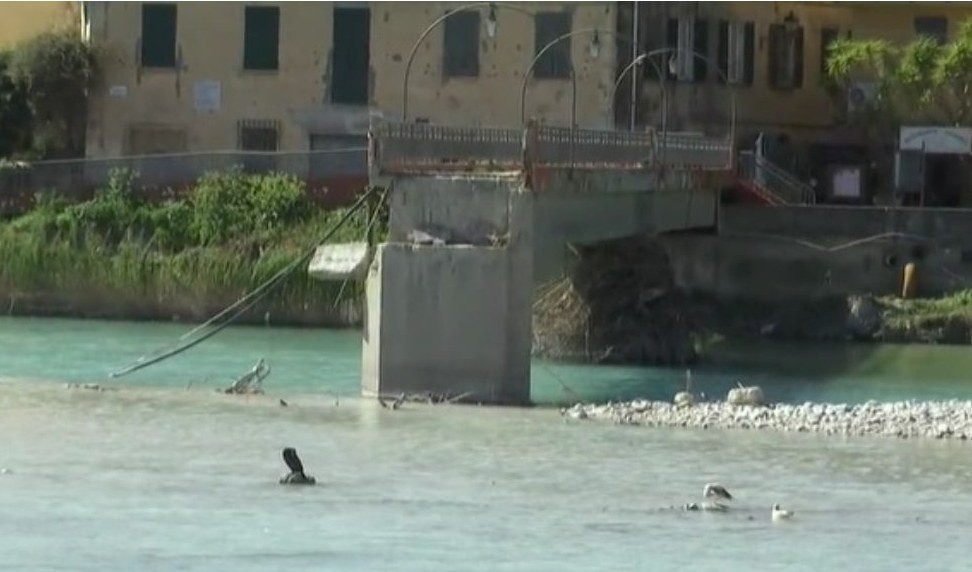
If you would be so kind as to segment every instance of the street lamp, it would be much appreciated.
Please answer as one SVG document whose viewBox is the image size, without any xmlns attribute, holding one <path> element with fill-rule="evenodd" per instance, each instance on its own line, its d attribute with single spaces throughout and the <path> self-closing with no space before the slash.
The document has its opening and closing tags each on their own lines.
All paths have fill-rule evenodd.
<svg viewBox="0 0 972 572">
<path fill-rule="evenodd" d="M 659 77 L 659 83 L 662 94 L 662 145 L 663 161 L 667 145 L 667 127 L 668 101 L 663 75 L 659 67 L 654 61 L 653 57 L 671 54 L 668 59 L 669 66 L 683 57 L 698 58 L 706 62 L 708 66 L 715 69 L 724 83 L 730 87 L 730 116 L 729 133 L 730 149 L 735 143 L 737 111 L 736 89 L 728 80 L 725 74 L 711 58 L 696 51 L 677 48 L 660 48 L 642 55 L 653 66 Z M 590 29 L 581 29 L 561 35 L 544 46 L 537 54 L 524 74 L 522 83 L 520 104 L 521 112 L 521 124 L 525 124 L 526 116 L 526 96 L 529 80 L 537 63 L 547 51 L 560 42 L 575 35 L 590 33 L 600 42 L 599 35 L 603 33 L 623 40 L 630 41 L 629 37 L 608 30 Z M 570 125 L 572 130 L 576 127 L 576 80 L 572 63 L 570 69 L 572 84 Z M 612 95 L 612 99 L 623 75 L 638 65 L 639 56 L 627 66 L 616 81 Z"/>
<path fill-rule="evenodd" d="M 737 113 L 737 89 L 735 85 L 728 81 L 728 77 L 710 57 L 696 51 L 672 47 L 653 50 L 643 55 L 652 64 L 654 56 L 665 56 L 672 53 L 668 58 L 670 72 L 673 66 L 677 69 L 677 63 L 684 57 L 701 59 L 706 62 L 707 66 L 716 70 L 720 80 L 729 88 L 730 106 L 729 131 L 728 138 L 730 142 L 730 149 L 734 148 L 736 135 Z M 655 65 L 655 69 L 659 74 L 659 83 L 662 95 L 663 111 L 662 125 L 663 141 L 662 151 L 664 155 L 667 146 L 667 126 L 668 104 L 664 78 L 662 77 L 659 68 Z"/>
<path fill-rule="evenodd" d="M 521 86 L 520 106 L 521 114 L 521 125 L 526 123 L 526 97 L 529 81 L 532 76 L 535 66 L 548 51 L 561 42 L 574 36 L 591 33 L 592 37 L 588 47 L 588 51 L 592 58 L 597 58 L 600 52 L 601 44 L 600 35 L 602 34 L 628 42 L 632 42 L 629 36 L 609 30 L 594 28 L 587 28 L 568 32 L 550 41 L 539 50 L 531 62 L 524 74 Z M 572 84 L 570 125 L 574 127 L 576 123 L 576 94 L 577 84 L 572 61 L 568 57 L 570 77 Z"/>
<path fill-rule="evenodd" d="M 529 16 L 534 19 L 534 13 L 515 4 L 504 2 L 475 2 L 457 7 L 434 20 L 429 25 L 419 36 L 412 47 L 408 57 L 403 77 L 402 114 L 402 122 L 408 122 L 408 86 L 412 64 L 419 48 L 429 34 L 452 15 L 465 10 L 476 8 L 489 7 L 489 12 L 486 21 L 486 34 L 491 38 L 495 37 L 497 25 L 496 12 L 497 7 L 506 8 Z"/>
<path fill-rule="evenodd" d="M 496 12 L 496 8 L 495 4 L 491 3 L 488 15 L 486 21 L 486 28 L 487 36 L 492 39 L 496 36 L 497 23 Z"/>
<path fill-rule="evenodd" d="M 660 66 L 654 60 L 649 53 L 642 53 L 630 62 L 619 74 L 612 89 L 608 102 L 613 106 L 616 97 L 617 91 L 628 72 L 632 72 L 632 82 L 637 82 L 637 77 L 633 71 L 644 62 L 647 61 L 652 67 L 660 80 L 663 76 Z M 662 98 L 662 105 L 660 106 L 662 130 L 665 130 L 667 102 L 667 96 L 664 82 L 659 82 Z M 632 106 L 632 114 L 629 131 L 634 131 L 635 120 L 633 112 L 636 106 Z"/>
<path fill-rule="evenodd" d="M 599 55 L 600 51 L 600 42 L 598 32 L 599 31 L 595 30 L 592 38 L 589 45 L 589 51 L 590 55 L 593 59 L 597 59 Z"/>
</svg>

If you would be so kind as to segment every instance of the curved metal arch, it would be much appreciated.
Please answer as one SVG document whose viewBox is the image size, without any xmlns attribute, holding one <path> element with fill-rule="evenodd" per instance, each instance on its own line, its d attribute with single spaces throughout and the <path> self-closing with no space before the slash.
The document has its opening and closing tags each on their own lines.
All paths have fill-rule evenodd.
<svg viewBox="0 0 972 572">
<path fill-rule="evenodd" d="M 621 83 L 627 74 L 643 61 L 647 61 L 653 67 L 659 78 L 661 78 L 663 73 L 660 67 L 651 58 L 648 53 L 642 53 L 633 59 L 619 74 L 615 82 L 608 100 L 612 107 L 612 112 L 616 96 Z M 666 120 L 666 105 L 667 95 L 664 81 L 660 83 L 660 88 L 663 104 L 660 108 L 661 114 L 661 121 L 663 128 Z M 634 121 L 629 122 L 630 127 L 628 131 L 633 131 Z M 632 76 L 633 83 L 637 79 Z"/>
<path fill-rule="evenodd" d="M 610 30 L 595 28 L 587 28 L 569 32 L 556 38 L 543 47 L 536 55 L 525 73 L 521 87 L 520 104 L 521 124 L 526 122 L 526 95 L 530 78 L 537 62 L 552 47 L 565 39 L 576 35 L 597 33 L 606 35 L 630 43 L 634 42 L 630 36 Z M 654 50 L 643 55 L 658 72 L 663 101 L 662 107 L 663 113 L 662 126 L 663 134 L 667 134 L 667 93 L 665 87 L 664 75 L 658 65 L 652 60 L 656 56 L 670 53 L 683 54 L 689 54 L 706 62 L 708 66 L 713 67 L 726 85 L 730 85 L 726 76 L 713 59 L 697 51 L 668 47 Z M 731 141 L 735 140 L 737 105 L 735 88 L 730 86 L 730 116 L 729 137 Z M 621 73 L 617 79 L 613 90 L 611 99 L 612 103 L 620 81 L 628 71 L 633 68 L 639 58 L 635 58 Z M 572 92 L 571 115 L 571 128 L 576 125 L 576 80 L 574 80 L 574 88 Z M 571 74 L 573 80 L 573 66 L 571 65 Z"/>
<path fill-rule="evenodd" d="M 437 18 L 421 33 L 411 49 L 408 57 L 404 73 L 403 82 L 402 109 L 402 122 L 408 122 L 408 87 L 412 65 L 419 48 L 430 33 L 450 17 L 459 12 L 474 8 L 493 7 L 505 8 L 535 18 L 535 13 L 512 3 L 504 2 L 474 2 L 453 8 L 448 12 Z"/>
</svg>

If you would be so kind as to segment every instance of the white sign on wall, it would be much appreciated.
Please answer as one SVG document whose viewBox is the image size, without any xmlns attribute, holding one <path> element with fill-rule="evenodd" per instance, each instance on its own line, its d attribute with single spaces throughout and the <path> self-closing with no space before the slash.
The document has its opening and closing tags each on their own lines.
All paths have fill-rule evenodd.
<svg viewBox="0 0 972 572">
<path fill-rule="evenodd" d="M 858 167 L 846 167 L 835 170 L 833 174 L 832 187 L 832 193 L 834 197 L 847 198 L 859 198 L 861 194 L 861 169 Z"/>
<path fill-rule="evenodd" d="M 126 97 L 128 93 L 128 89 L 126 85 L 113 85 L 109 87 L 108 93 L 112 97 Z"/>
<path fill-rule="evenodd" d="M 972 153 L 972 128 L 958 127 L 901 127 L 900 133 L 899 150 L 923 151 L 927 153 L 938 154 L 967 154 Z"/>
<path fill-rule="evenodd" d="M 194 107 L 197 112 L 214 112 L 219 111 L 221 104 L 221 82 L 213 80 L 199 80 L 194 83 L 193 89 Z"/>
</svg>

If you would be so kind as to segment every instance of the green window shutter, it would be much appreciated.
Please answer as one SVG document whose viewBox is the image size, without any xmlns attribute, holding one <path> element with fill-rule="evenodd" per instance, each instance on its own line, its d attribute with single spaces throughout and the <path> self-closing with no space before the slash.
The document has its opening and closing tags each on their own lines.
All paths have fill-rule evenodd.
<svg viewBox="0 0 972 572">
<path fill-rule="evenodd" d="M 140 57 L 142 67 L 171 68 L 176 67 L 176 40 L 177 8 L 176 4 L 147 3 L 142 5 L 141 16 L 141 23 L 142 27 Z"/>
<path fill-rule="evenodd" d="M 279 65 L 279 7 L 273 6 L 246 6 L 245 11 L 244 52 L 244 70 L 277 70 Z"/>
<path fill-rule="evenodd" d="M 465 10 L 452 15 L 445 20 L 443 63 L 443 76 L 448 77 L 475 77 L 479 76 L 480 30 L 481 15 L 478 11 Z"/>
<path fill-rule="evenodd" d="M 534 76 L 538 78 L 570 78 L 571 38 L 568 37 L 553 45 L 536 64 L 534 68 Z M 571 31 L 571 14 L 564 12 L 538 12 L 535 18 L 535 54 L 539 53 L 547 44 Z"/>
<path fill-rule="evenodd" d="M 747 22 L 744 26 L 744 73 L 743 84 L 748 86 L 752 85 L 754 81 L 755 49 L 755 26 L 754 22 Z"/>
<path fill-rule="evenodd" d="M 728 21 L 724 20 L 720 20 L 718 24 L 717 41 L 717 56 L 716 60 L 718 72 L 717 79 L 719 83 L 724 84 L 729 71 L 729 32 L 730 26 Z"/>
<path fill-rule="evenodd" d="M 694 43 L 692 48 L 695 53 L 693 56 L 693 82 L 698 83 L 704 83 L 708 80 L 709 66 L 709 28 L 707 19 L 696 19 L 694 23 Z"/>
</svg>

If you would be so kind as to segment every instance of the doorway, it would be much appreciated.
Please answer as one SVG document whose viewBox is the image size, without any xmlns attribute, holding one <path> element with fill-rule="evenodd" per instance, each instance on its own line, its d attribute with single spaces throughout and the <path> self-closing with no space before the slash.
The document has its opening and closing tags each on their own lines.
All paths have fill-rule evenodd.
<svg viewBox="0 0 972 572">
<path fill-rule="evenodd" d="M 369 97 L 370 53 L 370 9 L 366 7 L 349 7 L 335 6 L 333 10 L 333 33 L 332 70 L 330 86 L 330 101 L 337 104 L 354 105 L 367 105 Z"/>
<path fill-rule="evenodd" d="M 961 157 L 951 154 L 926 154 L 925 159 L 925 205 L 936 207 L 959 207 L 963 180 Z"/>
</svg>

